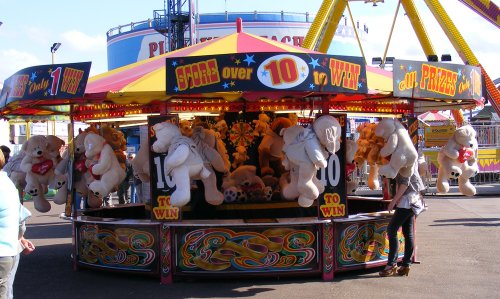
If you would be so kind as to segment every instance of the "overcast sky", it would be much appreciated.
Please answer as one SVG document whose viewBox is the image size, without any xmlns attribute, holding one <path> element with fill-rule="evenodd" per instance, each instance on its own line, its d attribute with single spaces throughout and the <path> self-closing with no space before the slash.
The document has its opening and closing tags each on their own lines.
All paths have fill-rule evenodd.
<svg viewBox="0 0 500 299">
<path fill-rule="evenodd" d="M 0 42 L 0 82 L 24 67 L 51 63 L 50 47 L 55 42 L 63 43 L 55 55 L 55 63 L 67 63 L 83 61 L 92 61 L 91 76 L 107 71 L 106 32 L 116 26 L 153 18 L 153 9 L 163 9 L 164 1 L 110 0 L 101 0 L 71 1 L 67 0 L 23 1 L 0 0 Z M 475 55 L 493 79 L 500 77 L 500 30 L 470 10 L 457 0 L 441 0 L 443 5 Z M 349 2 L 355 19 L 367 24 L 370 29 L 369 38 L 363 46 L 368 62 L 373 57 L 383 55 L 392 21 L 396 10 L 397 0 L 387 0 L 376 7 L 363 1 Z M 316 13 L 322 1 L 316 0 L 253 0 L 249 1 L 233 0 L 198 0 L 199 13 L 207 13 L 228 11 L 235 12 L 257 11 L 262 12 L 275 12 L 279 11 Z M 401 8 L 387 55 L 402 59 L 417 60 L 426 60 L 422 50 L 404 13 Z M 423 0 L 414 0 L 438 54 L 451 53 L 454 63 L 463 64 L 455 50 L 432 17 Z"/>
</svg>

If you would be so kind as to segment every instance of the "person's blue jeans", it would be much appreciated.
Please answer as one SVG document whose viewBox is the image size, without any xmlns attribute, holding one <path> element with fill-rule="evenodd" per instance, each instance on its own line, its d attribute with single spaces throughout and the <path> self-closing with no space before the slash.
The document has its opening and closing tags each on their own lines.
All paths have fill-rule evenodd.
<svg viewBox="0 0 500 299">
<path fill-rule="evenodd" d="M 402 232 L 404 236 L 405 240 L 405 247 L 404 256 L 402 262 L 404 266 L 410 266 L 414 248 L 414 220 L 415 218 L 412 209 L 396 208 L 395 212 L 388 225 L 387 230 L 388 237 L 389 241 L 389 252 L 387 265 L 392 266 L 396 264 L 398 255 L 399 247 L 399 242 L 398 238 L 397 233 L 400 227 L 402 228 Z"/>
<path fill-rule="evenodd" d="M 136 188 L 134 183 L 132 183 L 130 184 L 131 192 L 130 201 L 131 203 L 135 203 L 137 202 L 136 193 Z"/>
</svg>

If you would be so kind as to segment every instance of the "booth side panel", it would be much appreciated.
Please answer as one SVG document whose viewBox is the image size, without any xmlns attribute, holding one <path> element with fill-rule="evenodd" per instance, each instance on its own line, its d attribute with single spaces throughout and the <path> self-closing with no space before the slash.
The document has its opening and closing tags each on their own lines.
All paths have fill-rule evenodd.
<svg viewBox="0 0 500 299">
<path fill-rule="evenodd" d="M 76 261 L 79 266 L 105 269 L 115 271 L 148 274 L 159 274 L 159 264 L 160 260 L 159 251 L 159 229 L 158 225 L 146 225 L 142 226 L 138 225 L 115 224 L 82 222 L 75 221 L 76 245 Z"/>
<path fill-rule="evenodd" d="M 202 227 L 177 227 L 174 232 L 176 265 L 174 275 L 196 276 L 211 275 L 227 276 L 236 274 L 238 275 L 281 275 L 299 273 L 321 273 L 320 250 L 320 224 L 300 225 L 290 223 L 286 225 L 260 226 Z"/>
<path fill-rule="evenodd" d="M 385 265 L 387 261 L 389 250 L 389 244 L 386 233 L 390 218 L 382 218 L 373 220 L 363 221 L 362 220 L 338 222 L 335 223 L 335 245 L 336 271 L 350 270 Z M 404 237 L 399 229 L 398 234 L 399 246 L 398 259 L 402 257 L 404 253 Z"/>
</svg>

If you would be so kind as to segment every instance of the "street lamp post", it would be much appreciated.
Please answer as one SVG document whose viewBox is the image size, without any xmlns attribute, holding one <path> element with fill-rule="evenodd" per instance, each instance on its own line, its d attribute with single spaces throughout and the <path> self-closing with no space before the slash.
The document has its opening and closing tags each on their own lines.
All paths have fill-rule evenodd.
<svg viewBox="0 0 500 299">
<path fill-rule="evenodd" d="M 57 50 L 58 50 L 61 45 L 61 43 L 54 43 L 50 49 L 51 49 L 52 57 L 52 64 L 54 64 L 54 55 Z"/>
</svg>

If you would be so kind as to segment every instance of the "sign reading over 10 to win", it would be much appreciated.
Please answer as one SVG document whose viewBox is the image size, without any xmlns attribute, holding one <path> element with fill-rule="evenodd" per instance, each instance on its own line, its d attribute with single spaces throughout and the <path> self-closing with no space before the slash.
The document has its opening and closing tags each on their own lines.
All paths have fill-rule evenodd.
<svg viewBox="0 0 500 299">
<path fill-rule="evenodd" d="M 339 56 L 320 54 L 290 53 L 243 53 L 239 54 L 226 54 L 222 55 L 174 58 L 166 58 L 166 77 L 167 94 L 177 94 L 223 92 L 252 91 L 284 91 L 347 93 L 367 93 L 366 68 L 362 57 Z"/>
</svg>

